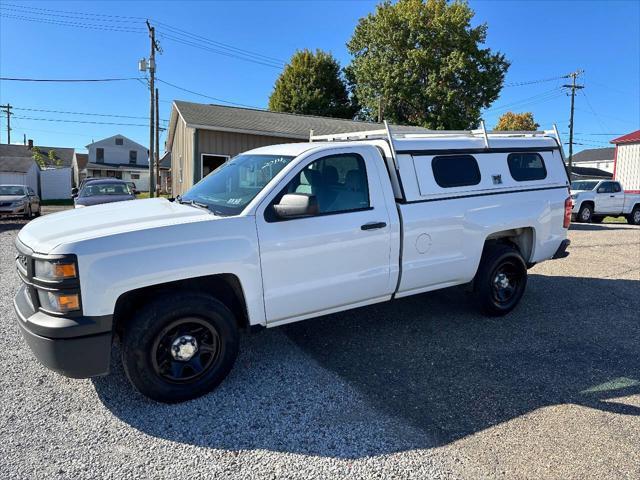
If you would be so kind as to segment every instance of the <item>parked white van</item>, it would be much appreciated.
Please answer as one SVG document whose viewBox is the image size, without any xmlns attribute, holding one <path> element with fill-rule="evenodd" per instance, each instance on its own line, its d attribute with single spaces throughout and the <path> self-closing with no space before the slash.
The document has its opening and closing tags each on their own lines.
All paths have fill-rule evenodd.
<svg viewBox="0 0 640 480">
<path fill-rule="evenodd" d="M 140 392 L 158 401 L 177 402 L 204 394 L 219 384 L 231 369 L 238 351 L 239 330 L 274 326 L 469 282 L 480 310 L 489 315 L 505 315 L 517 306 L 525 291 L 528 268 L 536 263 L 567 255 L 567 235 L 572 207 L 558 132 L 464 132 L 392 133 L 386 130 L 310 138 L 311 142 L 269 146 L 235 156 L 176 200 L 152 199 L 95 206 L 46 216 L 25 226 L 17 237 L 17 269 L 24 283 L 15 297 L 15 307 L 23 336 L 41 363 L 69 377 L 85 377 L 108 374 L 113 335 L 120 337 L 122 362 L 129 379 Z"/>
</svg>

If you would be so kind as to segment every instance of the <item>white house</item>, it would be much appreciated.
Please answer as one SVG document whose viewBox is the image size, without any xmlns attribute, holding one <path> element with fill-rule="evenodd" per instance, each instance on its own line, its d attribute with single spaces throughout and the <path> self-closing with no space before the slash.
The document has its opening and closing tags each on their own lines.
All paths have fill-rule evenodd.
<svg viewBox="0 0 640 480">
<path fill-rule="evenodd" d="M 86 165 L 86 177 L 113 177 L 127 181 L 133 181 L 139 191 L 149 191 L 149 171 L 148 152 L 147 148 L 122 135 L 114 135 L 114 136 L 86 145 L 88 152 L 88 161 Z"/>
<path fill-rule="evenodd" d="M 601 170 L 613 174 L 614 168 L 614 148 L 611 147 L 604 148 L 586 149 L 574 154 L 573 158 L 572 165 L 576 167 L 593 168 Z"/>
</svg>

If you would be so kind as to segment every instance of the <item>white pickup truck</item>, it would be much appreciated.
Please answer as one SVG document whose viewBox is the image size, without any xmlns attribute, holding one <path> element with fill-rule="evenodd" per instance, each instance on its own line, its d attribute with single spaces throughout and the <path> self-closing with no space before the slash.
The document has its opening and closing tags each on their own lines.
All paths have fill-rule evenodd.
<svg viewBox="0 0 640 480">
<path fill-rule="evenodd" d="M 414 134 L 391 133 L 387 130 L 313 138 L 309 143 L 277 145 L 252 150 L 233 158 L 176 200 L 152 199 L 95 206 L 45 216 L 26 225 L 17 236 L 17 268 L 23 283 L 14 300 L 20 329 L 36 357 L 48 367 L 73 378 L 108 374 L 113 336 L 120 338 L 122 363 L 129 379 L 140 392 L 158 401 L 175 402 L 193 398 L 213 389 L 226 377 L 236 359 L 240 331 L 283 324 L 461 284 L 469 284 L 480 308 L 486 315 L 505 315 L 518 304 L 525 290 L 528 268 L 537 262 L 566 256 L 571 208 L 567 177 L 557 135 L 547 132 L 510 134 L 481 131 Z"/>
<path fill-rule="evenodd" d="M 579 222 L 590 222 L 599 223 L 607 216 L 618 217 L 622 216 L 626 218 L 629 224 L 640 225 L 640 194 L 625 193 L 622 184 L 617 181 L 594 179 L 596 180 L 577 180 L 571 183 L 572 217 Z"/>
</svg>

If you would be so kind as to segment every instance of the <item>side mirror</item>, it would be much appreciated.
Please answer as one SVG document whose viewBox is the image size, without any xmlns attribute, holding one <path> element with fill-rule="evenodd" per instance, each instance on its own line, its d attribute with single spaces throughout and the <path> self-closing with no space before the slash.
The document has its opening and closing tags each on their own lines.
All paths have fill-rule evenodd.
<svg viewBox="0 0 640 480">
<path fill-rule="evenodd" d="M 285 194 L 280 201 L 280 203 L 273 206 L 274 209 L 277 216 L 282 219 L 293 218 L 314 215 L 318 213 L 318 205 L 316 196 L 297 193 L 293 193 L 289 194 Z"/>
<path fill-rule="evenodd" d="M 74 187 L 71 192 L 72 196 L 72 197 L 76 197 L 78 196 L 78 192 L 79 192 L 78 188 Z"/>
</svg>

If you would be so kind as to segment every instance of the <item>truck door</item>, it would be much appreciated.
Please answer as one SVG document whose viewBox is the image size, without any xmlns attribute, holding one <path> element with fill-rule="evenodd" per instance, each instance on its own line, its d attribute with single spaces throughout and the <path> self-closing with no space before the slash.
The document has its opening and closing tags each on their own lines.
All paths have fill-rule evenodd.
<svg viewBox="0 0 640 480">
<path fill-rule="evenodd" d="M 613 202 L 612 207 L 613 208 L 612 213 L 622 213 L 624 208 L 625 194 L 619 182 L 613 182 L 613 193 L 614 197 L 612 199 Z"/>
<path fill-rule="evenodd" d="M 620 206 L 619 210 L 616 210 L 616 195 L 614 191 L 614 182 L 611 181 L 601 182 L 597 189 L 594 201 L 595 201 L 595 213 L 620 213 L 622 206 Z M 624 200 L 624 196 L 622 196 L 623 202 Z"/>
<path fill-rule="evenodd" d="M 256 218 L 259 241 L 266 317 L 268 324 L 309 317 L 390 298 L 395 285 L 391 275 L 391 243 L 392 227 L 380 176 L 385 171 L 381 159 L 374 156 L 369 149 L 351 149 L 342 153 L 327 155 L 327 151 L 312 155 L 291 174 L 284 185 L 257 210 Z M 288 192 L 316 197 L 318 207 L 317 212 L 309 216 L 283 219 L 278 217 L 273 207 Z"/>
</svg>

